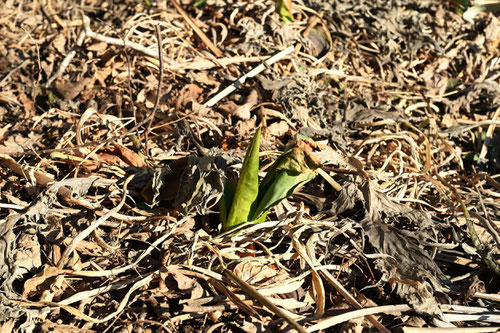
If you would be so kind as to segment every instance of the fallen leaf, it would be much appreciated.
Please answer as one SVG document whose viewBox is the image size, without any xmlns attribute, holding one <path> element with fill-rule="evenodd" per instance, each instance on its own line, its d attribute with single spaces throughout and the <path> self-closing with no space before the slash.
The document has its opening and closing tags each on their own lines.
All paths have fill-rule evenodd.
<svg viewBox="0 0 500 333">
<path fill-rule="evenodd" d="M 74 100 L 83 90 L 92 85 L 95 79 L 89 78 L 85 78 L 77 82 L 69 82 L 61 78 L 55 81 L 55 89 L 58 94 L 62 97 L 67 100 Z"/>
<path fill-rule="evenodd" d="M 63 54 L 65 54 L 65 49 L 66 39 L 64 33 L 60 33 L 54 38 L 53 43 L 54 48 L 60 53 Z"/>
<path fill-rule="evenodd" d="M 198 85 L 192 84 L 187 84 L 180 92 L 176 102 L 176 106 L 179 110 L 183 107 L 184 107 L 190 102 L 198 102 L 199 97 L 202 92 L 203 92 L 203 88 L 199 87 Z"/>
<path fill-rule="evenodd" d="M 19 134 L 9 135 L 0 147 L 0 153 L 5 154 L 10 154 L 21 153 L 28 149 L 35 150 L 35 145 L 38 140 L 43 136 L 32 132 L 28 134 L 28 137 L 24 137 Z"/>
<path fill-rule="evenodd" d="M 197 71 L 190 71 L 188 75 L 192 77 L 194 81 L 204 84 L 212 86 L 216 86 L 220 85 L 220 81 L 217 80 L 210 76 L 207 71 L 195 72 Z"/>
<path fill-rule="evenodd" d="M 61 270 L 55 267 L 49 265 L 45 265 L 42 271 L 34 277 L 29 279 L 25 281 L 23 289 L 23 298 L 27 298 L 32 296 L 37 293 L 43 291 L 39 287 L 49 279 L 60 274 L 61 274 Z"/>
<path fill-rule="evenodd" d="M 237 117 L 244 120 L 250 119 L 250 112 L 253 107 L 257 104 L 258 100 L 258 94 L 256 89 L 252 89 L 250 93 L 246 99 L 244 105 L 237 105 L 234 101 L 229 101 L 219 106 L 220 109 L 227 114 Z"/>
<path fill-rule="evenodd" d="M 146 165 L 143 159 L 135 152 L 121 145 L 117 144 L 115 144 L 114 151 L 114 153 L 118 156 L 130 166 L 140 167 L 144 167 Z"/>
<path fill-rule="evenodd" d="M 90 51 L 103 52 L 108 49 L 108 44 L 104 42 L 96 42 L 86 47 L 87 50 Z"/>
<path fill-rule="evenodd" d="M 280 122 L 275 122 L 271 124 L 267 127 L 267 132 L 276 137 L 281 138 L 289 131 L 289 125 L 284 121 L 278 121 Z"/>
</svg>

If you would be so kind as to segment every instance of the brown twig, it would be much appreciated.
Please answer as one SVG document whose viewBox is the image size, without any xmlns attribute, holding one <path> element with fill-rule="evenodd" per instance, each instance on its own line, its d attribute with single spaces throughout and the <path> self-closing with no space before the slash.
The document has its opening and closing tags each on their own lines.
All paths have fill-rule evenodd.
<svg viewBox="0 0 500 333">
<path fill-rule="evenodd" d="M 86 35 L 86 31 L 82 30 L 79 35 L 76 42 L 74 47 L 73 48 L 66 56 L 59 67 L 59 68 L 55 74 L 48 80 L 45 86 L 45 87 L 49 87 L 52 83 L 62 75 L 76 54 L 76 51 L 78 47 L 82 46 L 84 40 Z"/>
<path fill-rule="evenodd" d="M 161 92 L 163 76 L 164 69 L 163 68 L 162 44 L 160 24 L 155 26 L 158 46 L 158 56 L 160 64 L 159 65 L 159 73 L 157 90 L 157 94 L 154 106 L 152 112 L 150 116 L 149 124 L 145 130 L 145 140 L 146 154 L 150 155 L 149 154 L 148 143 L 148 134 L 151 129 L 153 120 L 159 106 L 161 98 Z"/>
<path fill-rule="evenodd" d="M 101 217 L 87 228 L 75 237 L 70 244 L 66 249 L 62 255 L 57 265 L 57 269 L 62 269 L 68 260 L 70 255 L 71 255 L 78 244 L 87 237 L 104 222 L 115 213 L 116 213 L 124 206 L 127 195 L 127 188 L 128 184 L 132 179 L 135 175 L 130 175 L 125 181 L 123 187 L 123 194 L 122 199 L 119 204 L 107 213 Z"/>
<path fill-rule="evenodd" d="M 187 13 L 176 0 L 171 0 L 172 3 L 176 9 L 182 16 L 184 19 L 195 32 L 215 55 L 215 56 L 220 57 L 223 55 L 223 52 L 214 44 L 212 42 L 206 35 L 196 24 Z"/>
<path fill-rule="evenodd" d="M 88 37 L 108 44 L 129 47 L 148 56 L 155 58 L 157 57 L 157 52 L 137 43 L 129 41 L 125 41 L 119 38 L 114 38 L 102 35 L 95 32 L 91 30 L 90 25 L 90 19 L 84 15 L 83 20 L 83 26 L 85 31 L 86 37 Z M 176 63 L 170 59 L 164 58 L 163 60 L 167 62 L 171 65 L 175 65 Z"/>
<path fill-rule="evenodd" d="M 33 175 L 37 183 L 43 186 L 47 186 L 51 183 L 53 183 L 57 181 L 50 175 L 40 171 L 35 171 L 27 169 L 20 165 L 11 157 L 5 154 L 0 154 L 0 165 L 1 165 L 7 168 L 20 176 L 29 177 L 29 175 Z M 65 186 L 58 187 L 58 194 L 62 197 L 64 201 L 71 205 L 79 205 L 92 210 L 96 208 L 92 205 L 84 200 L 79 199 L 72 196 L 72 190 Z"/>
<path fill-rule="evenodd" d="M 146 118 L 139 123 L 131 129 L 121 135 L 112 137 L 103 141 L 94 141 L 83 145 L 79 145 L 71 147 L 62 148 L 54 149 L 47 149 L 38 151 L 30 150 L 25 152 L 19 153 L 8 153 L 3 155 L 13 156 L 36 155 L 51 153 L 56 152 L 63 152 L 67 151 L 78 150 L 82 148 L 85 148 L 96 145 L 104 145 L 108 143 L 114 142 L 123 138 L 129 135 L 138 129 L 142 126 L 147 123 L 154 114 L 152 114 Z"/>
<path fill-rule="evenodd" d="M 256 289 L 246 282 L 241 279 L 228 269 L 224 267 L 224 273 L 226 277 L 234 282 L 246 293 L 253 298 L 254 298 L 266 307 L 271 311 L 286 321 L 290 326 L 296 330 L 301 333 L 306 333 L 307 331 L 292 318 L 274 304 L 268 300 L 265 296 L 261 295 Z"/>
<path fill-rule="evenodd" d="M 491 254 L 487 248 L 482 243 L 475 229 L 474 224 L 472 220 L 466 205 L 457 190 L 436 172 L 435 171 L 435 175 L 439 181 L 449 189 L 454 197 L 458 202 L 463 211 L 466 222 L 467 229 L 468 229 L 471 240 L 474 246 L 484 263 L 494 272 L 498 275 L 500 275 L 500 267 L 496 261 L 492 259 Z"/>
</svg>

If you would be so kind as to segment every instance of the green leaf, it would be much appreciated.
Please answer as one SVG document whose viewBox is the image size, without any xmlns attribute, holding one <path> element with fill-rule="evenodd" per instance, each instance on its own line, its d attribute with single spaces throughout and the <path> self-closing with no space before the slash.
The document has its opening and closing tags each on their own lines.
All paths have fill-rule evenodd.
<svg viewBox="0 0 500 333">
<path fill-rule="evenodd" d="M 204 4 L 206 1 L 207 0 L 199 0 L 194 3 L 194 7 L 197 8 Z"/>
<path fill-rule="evenodd" d="M 273 206 L 277 204 L 282 200 L 292 195 L 295 189 L 313 179 L 316 175 L 316 169 L 322 166 L 315 156 L 301 148 L 295 147 L 281 155 L 273 164 L 263 180 L 259 189 L 259 194 L 257 199 L 253 204 L 249 221 L 260 221 L 262 216 Z"/>
<path fill-rule="evenodd" d="M 227 223 L 228 215 L 232 205 L 233 199 L 234 201 L 235 190 L 236 186 L 234 181 L 231 179 L 227 179 L 224 189 L 224 193 L 220 201 L 220 221 L 224 227 Z"/>
<path fill-rule="evenodd" d="M 296 188 L 304 184 L 313 179 L 317 175 L 313 174 L 303 174 L 294 172 L 287 170 L 282 170 L 277 175 L 264 195 L 254 212 L 254 216 L 250 220 L 259 219 L 260 215 L 268 211 L 272 207 L 284 199 L 291 196 Z"/>
<path fill-rule="evenodd" d="M 277 11 L 283 22 L 287 23 L 291 23 L 294 22 L 294 19 L 288 7 L 285 2 L 285 0 L 278 0 L 277 3 Z"/>
<path fill-rule="evenodd" d="M 261 128 L 259 127 L 247 150 L 234 196 L 226 222 L 223 226 L 223 231 L 226 231 L 238 225 L 249 221 L 249 216 L 252 205 L 258 195 L 258 181 L 259 159 L 260 140 L 261 134 Z"/>
</svg>

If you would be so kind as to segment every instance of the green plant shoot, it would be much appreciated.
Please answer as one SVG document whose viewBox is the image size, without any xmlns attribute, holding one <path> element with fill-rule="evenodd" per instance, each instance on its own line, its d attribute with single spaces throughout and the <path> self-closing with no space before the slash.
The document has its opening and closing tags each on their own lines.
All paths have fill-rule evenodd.
<svg viewBox="0 0 500 333">
<path fill-rule="evenodd" d="M 294 19 L 291 13 L 291 11 L 288 7 L 285 0 L 277 0 L 277 11 L 281 19 L 284 23 L 290 23 L 294 22 Z"/>
<path fill-rule="evenodd" d="M 229 208 L 227 202 L 224 201 L 225 210 L 229 212 L 225 224 L 223 222 L 223 231 L 226 231 L 242 223 L 249 221 L 250 209 L 258 194 L 258 181 L 259 159 L 260 140 L 261 134 L 261 128 L 259 127 L 247 150 L 242 167 L 239 179 L 234 193 L 234 197 Z M 222 200 L 226 200 L 225 194 Z"/>
<path fill-rule="evenodd" d="M 316 175 L 316 170 L 322 166 L 315 156 L 300 147 L 295 147 L 282 154 L 272 165 L 259 187 L 258 183 L 259 153 L 261 129 L 259 128 L 252 140 L 245 156 L 239 180 L 235 189 L 233 181 L 228 180 L 220 206 L 220 218 L 224 232 L 246 222 L 263 222 L 267 215 L 268 210 L 284 199 L 291 196 L 296 188 L 313 179 Z"/>
<path fill-rule="evenodd" d="M 294 147 L 284 153 L 275 161 L 263 180 L 259 189 L 259 194 L 252 210 L 251 221 L 257 220 L 272 207 L 284 199 L 290 197 L 297 188 L 315 178 L 317 169 L 323 166 L 316 157 L 303 149 L 298 147 Z"/>
</svg>

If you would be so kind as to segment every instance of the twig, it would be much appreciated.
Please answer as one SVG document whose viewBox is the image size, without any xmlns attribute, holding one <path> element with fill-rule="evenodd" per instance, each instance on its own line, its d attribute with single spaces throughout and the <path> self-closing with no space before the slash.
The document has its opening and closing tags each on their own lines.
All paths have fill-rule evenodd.
<svg viewBox="0 0 500 333">
<path fill-rule="evenodd" d="M 293 52 L 295 46 L 290 46 L 271 57 L 246 74 L 241 77 L 208 101 L 203 105 L 206 107 L 212 107 L 222 99 L 234 91 L 239 87 L 243 85 L 247 78 L 251 78 L 255 76 L 265 70 L 267 66 L 269 66 L 281 59 L 287 55 Z"/>
<path fill-rule="evenodd" d="M 223 55 L 222 51 L 214 44 L 212 42 L 206 35 L 196 24 L 187 13 L 180 5 L 176 0 L 171 0 L 172 3 L 176 9 L 181 15 L 184 19 L 195 32 L 215 55 L 215 56 L 220 57 Z"/>
<path fill-rule="evenodd" d="M 117 206 L 101 217 L 94 223 L 92 224 L 73 239 L 69 246 L 66 248 L 59 261 L 56 268 L 62 269 L 66 263 L 69 257 L 79 243 L 87 237 L 98 227 L 110 217 L 111 217 L 113 213 L 118 212 L 123 206 L 125 202 L 127 195 L 127 188 L 128 184 L 135 175 L 130 175 L 125 181 L 123 187 L 123 194 L 121 202 Z"/>
<path fill-rule="evenodd" d="M 79 35 L 76 42 L 74 47 L 73 48 L 67 55 L 61 63 L 60 67 L 59 68 L 55 74 L 48 80 L 45 86 L 46 88 L 50 86 L 53 82 L 61 76 L 64 72 L 76 54 L 76 52 L 77 48 L 81 47 L 86 36 L 86 31 L 82 30 Z"/>
<path fill-rule="evenodd" d="M 488 252 L 487 248 L 484 247 L 481 242 L 474 227 L 474 224 L 467 208 L 461 197 L 456 189 L 439 175 L 436 171 L 435 175 L 440 182 L 448 188 L 449 188 L 455 198 L 459 203 L 461 207 L 465 217 L 467 228 L 469 232 L 472 242 L 475 248 L 478 252 L 481 258 L 486 265 L 494 272 L 498 275 L 500 275 L 500 268 L 496 262 L 491 258 L 491 253 Z"/>
<path fill-rule="evenodd" d="M 80 310 L 68 305 L 60 303 L 43 301 L 39 302 L 21 301 L 13 301 L 21 305 L 27 307 L 33 306 L 38 307 L 50 307 L 61 308 L 73 315 L 88 322 L 95 323 L 103 323 L 108 321 L 118 316 L 122 312 L 126 305 L 132 293 L 136 290 L 146 285 L 152 281 L 154 276 L 158 274 L 159 270 L 150 273 L 130 287 L 130 288 L 124 296 L 117 308 L 117 310 L 112 313 L 101 319 L 94 318 L 87 315 L 80 311 Z"/>
<path fill-rule="evenodd" d="M 123 47 L 123 53 L 125 57 L 127 64 L 127 85 L 129 97 L 129 100 L 130 110 L 133 115 L 134 125 L 137 125 L 137 115 L 136 108 L 133 102 L 134 101 L 131 82 L 132 82 L 131 65 L 130 58 L 127 51 L 125 47 Z M 137 131 L 136 135 L 139 136 L 139 134 Z M 125 41 L 123 37 L 124 43 Z"/>
<path fill-rule="evenodd" d="M 496 128 L 496 124 L 491 124 L 488 128 L 486 132 L 486 138 L 483 143 L 479 157 L 480 161 L 484 159 L 489 150 L 488 147 L 489 146 Z M 497 121 L 500 117 L 500 107 L 498 107 L 493 116 L 491 120 L 493 121 Z"/>
<path fill-rule="evenodd" d="M 150 57 L 155 58 L 158 56 L 157 51 L 152 49 L 149 49 L 137 43 L 123 40 L 118 38 L 114 38 L 102 35 L 95 32 L 91 30 L 90 25 L 90 19 L 85 15 L 83 19 L 83 24 L 86 36 L 109 44 L 122 46 L 129 47 Z M 172 65 L 176 65 L 176 63 L 168 58 L 162 59 L 168 63 L 168 64 Z"/>
<path fill-rule="evenodd" d="M 474 314 L 452 313 L 444 313 L 443 315 L 443 319 L 450 322 L 455 322 L 476 321 L 480 321 L 496 323 L 500 323 L 500 315 L 493 313 L 482 313 Z"/>
<path fill-rule="evenodd" d="M 342 190 L 342 186 L 335 181 L 327 172 L 320 168 L 318 170 L 319 175 L 321 175 L 336 191 L 341 192 Z"/>
<path fill-rule="evenodd" d="M 324 330 L 341 323 L 357 318 L 382 313 L 384 314 L 398 312 L 412 311 L 413 309 L 409 306 L 405 304 L 401 304 L 399 305 L 390 305 L 373 307 L 356 310 L 352 311 L 328 318 L 314 325 L 307 328 L 307 332 L 314 332 L 320 330 Z"/>
<path fill-rule="evenodd" d="M 17 205 L 16 204 L 0 203 L 0 209 L 7 209 L 22 210 L 26 208 L 25 206 Z"/>
<path fill-rule="evenodd" d="M 159 73 L 157 90 L 157 94 L 154 106 L 152 112 L 150 116 L 149 124 L 145 130 L 145 140 L 146 154 L 150 155 L 149 154 L 148 145 L 148 135 L 152 125 L 153 120 L 159 106 L 161 98 L 161 92 L 163 76 L 163 66 L 162 45 L 162 41 L 160 25 L 155 25 L 158 47 L 158 56 L 160 64 L 159 67 Z"/>
<path fill-rule="evenodd" d="M 266 307 L 274 313 L 284 319 L 290 326 L 296 330 L 301 333 L 307 333 L 307 331 L 292 318 L 274 304 L 268 300 L 265 296 L 261 295 L 256 289 L 249 284 L 238 277 L 232 272 L 226 268 L 224 268 L 224 273 L 228 279 L 233 281 L 246 293 L 257 300 Z"/>
<path fill-rule="evenodd" d="M 476 292 L 472 297 L 481 298 L 490 300 L 498 302 L 500 302 L 500 295 L 496 294 L 489 294 L 480 292 Z"/>
</svg>

